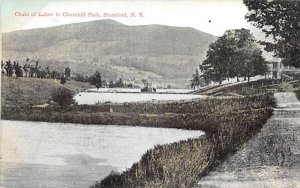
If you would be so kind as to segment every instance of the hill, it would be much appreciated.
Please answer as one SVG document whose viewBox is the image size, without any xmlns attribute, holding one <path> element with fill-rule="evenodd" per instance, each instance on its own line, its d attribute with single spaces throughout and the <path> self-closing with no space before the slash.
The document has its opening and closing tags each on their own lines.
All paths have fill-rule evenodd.
<svg viewBox="0 0 300 188">
<path fill-rule="evenodd" d="M 101 71 L 107 79 L 117 79 L 120 77 L 133 82 L 140 82 L 142 78 L 147 78 L 157 84 L 168 83 L 181 85 L 190 78 L 192 73 L 204 58 L 209 44 L 216 40 L 215 36 L 190 28 L 186 28 L 157 25 L 127 26 L 112 20 L 100 20 L 88 22 L 71 24 L 47 28 L 16 31 L 3 34 L 3 59 L 16 59 L 22 62 L 27 58 L 38 59 L 41 65 L 49 66 L 53 69 L 58 68 L 70 67 L 73 73 L 91 74 L 96 69 Z"/>
<path fill-rule="evenodd" d="M 90 84 L 81 82 L 71 81 L 67 81 L 66 84 L 62 85 L 59 80 L 48 79 L 26 78 L 19 78 L 17 79 L 5 76 L 1 76 L 1 106 L 6 108 L 11 107 L 18 107 L 29 106 L 37 104 L 43 104 L 47 102 L 51 98 L 51 94 L 56 88 L 63 87 L 69 89 L 74 92 L 78 92 L 78 90 L 83 89 L 91 88 L 92 86 Z"/>
</svg>

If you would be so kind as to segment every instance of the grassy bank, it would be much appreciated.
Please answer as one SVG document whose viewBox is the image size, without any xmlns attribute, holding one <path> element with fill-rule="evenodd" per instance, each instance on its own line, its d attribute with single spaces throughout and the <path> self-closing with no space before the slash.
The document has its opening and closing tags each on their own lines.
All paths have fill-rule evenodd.
<svg viewBox="0 0 300 188">
<path fill-rule="evenodd" d="M 135 164 L 128 170 L 119 174 L 115 173 L 109 176 L 100 182 L 94 185 L 94 187 L 192 187 L 200 178 L 220 164 L 230 155 L 237 151 L 241 145 L 260 129 L 272 113 L 271 107 L 275 104 L 271 95 L 262 95 L 260 96 L 230 99 L 213 98 L 183 103 L 176 103 L 154 104 L 150 103 L 142 104 L 111 105 L 95 106 L 71 106 L 66 109 L 57 107 L 35 108 L 22 109 L 18 108 L 5 108 L 2 112 L 2 117 L 6 119 L 57 122 L 68 122 L 88 124 L 114 124 L 136 126 L 161 127 L 187 129 L 202 130 L 206 131 L 207 135 L 205 139 L 201 138 L 188 140 L 166 145 L 158 146 L 146 152 L 138 163 Z M 127 105 L 134 107 L 132 112 L 124 112 L 128 107 Z M 113 108 L 113 112 L 108 111 Z"/>
<path fill-rule="evenodd" d="M 211 113 L 207 121 L 197 122 L 193 128 L 203 129 L 205 127 L 209 127 L 210 133 L 205 139 L 201 138 L 178 142 L 166 145 L 158 146 L 148 151 L 142 156 L 141 160 L 126 171 L 121 173 L 113 173 L 100 182 L 96 183 L 93 187 L 155 187 L 193 187 L 197 181 L 209 171 L 213 169 L 220 164 L 230 155 L 237 151 L 241 145 L 247 141 L 254 134 L 260 129 L 273 112 L 268 107 L 275 105 L 273 100 L 270 96 L 269 98 L 265 98 L 267 102 L 258 106 L 259 108 L 247 110 L 243 108 L 227 111 L 226 107 L 224 106 L 223 112 Z M 192 118 L 195 122 L 198 119 L 205 119 L 206 115 Z M 243 102 L 251 103 L 255 102 L 245 98 Z"/>
<path fill-rule="evenodd" d="M 224 161 L 228 156 L 237 151 L 239 147 L 261 128 L 271 114 L 274 104 L 274 100 L 271 94 L 253 96 L 224 98 L 225 97 L 209 97 L 204 99 L 185 102 L 157 103 L 136 103 L 114 104 L 105 104 L 92 106 L 84 105 L 79 106 L 75 105 L 62 108 L 57 106 L 48 106 L 44 108 L 35 108 L 30 105 L 14 105 L 10 100 L 5 103 L 10 104 L 3 107 L 1 113 L 3 119 L 14 120 L 57 122 L 63 122 L 89 124 L 121 125 L 155 127 L 173 128 L 203 130 L 207 133 L 206 138 L 193 139 L 165 145 L 157 146 L 144 154 L 138 163 L 134 164 L 131 168 L 121 173 L 114 173 L 92 186 L 95 187 L 191 187 L 203 176 L 209 171 L 213 169 Z M 27 90 L 25 95 L 19 95 L 20 99 L 25 100 L 24 96 L 29 98 L 30 102 L 33 100 L 28 91 L 32 91 L 33 85 L 27 85 L 32 82 L 28 80 L 28 83 L 18 89 L 13 85 L 7 86 L 12 90 L 6 92 L 16 92 L 16 95 L 23 90 Z M 41 92 L 40 100 L 44 100 L 47 96 L 43 84 L 39 83 Z M 5 101 L 9 96 L 5 92 Z M 10 82 L 19 82 L 14 80 L 7 80 Z"/>
<path fill-rule="evenodd" d="M 248 83 L 248 82 L 241 83 L 237 84 L 222 86 L 216 86 L 209 89 L 204 89 L 197 91 L 192 92 L 195 93 L 199 94 L 216 95 L 226 95 L 234 93 L 244 95 L 251 95 L 262 94 L 268 92 L 291 92 L 298 89 L 300 86 L 300 82 L 299 80 L 289 81 L 285 81 L 285 82 L 278 80 L 267 79 L 263 79 L 261 80 L 253 81 Z"/>
<path fill-rule="evenodd" d="M 74 92 L 83 88 L 91 88 L 92 86 L 87 83 L 78 82 L 74 81 L 67 81 L 64 85 L 60 84 L 60 80 L 48 79 L 28 78 L 24 77 L 20 78 L 14 78 L 5 76 L 1 76 L 1 107 L 13 107 L 28 106 L 36 104 L 43 104 L 48 101 L 50 97 L 53 90 L 62 87 L 68 88 Z"/>
<path fill-rule="evenodd" d="M 200 130 L 204 130 L 208 133 L 216 131 L 218 124 L 214 122 L 221 117 L 226 116 L 231 113 L 236 112 L 261 110 L 269 106 L 269 102 L 271 99 L 271 95 L 261 95 L 261 96 L 241 98 L 228 98 L 224 99 L 218 97 L 208 98 L 201 100 L 196 100 L 188 102 L 158 103 L 137 103 L 115 104 L 91 106 L 89 105 L 71 106 L 63 108 L 59 107 L 51 106 L 45 108 L 23 107 L 7 107 L 2 109 L 2 118 L 9 120 L 40 121 L 49 122 L 63 122 L 89 124 L 122 125 L 154 127 L 174 128 Z"/>
</svg>

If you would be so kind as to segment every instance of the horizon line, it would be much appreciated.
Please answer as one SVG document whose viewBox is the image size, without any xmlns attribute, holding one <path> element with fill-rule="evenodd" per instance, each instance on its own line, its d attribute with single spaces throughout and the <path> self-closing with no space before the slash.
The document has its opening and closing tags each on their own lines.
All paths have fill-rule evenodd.
<svg viewBox="0 0 300 188">
<path fill-rule="evenodd" d="M 68 23 L 55 25 L 43 27 L 39 27 L 31 28 L 20 29 L 8 31 L 1 31 L 2 34 L 6 34 L 14 32 L 23 31 L 34 30 L 43 29 L 59 27 L 68 25 L 79 24 L 92 22 L 105 21 L 112 21 L 117 23 L 128 27 L 145 26 L 153 26 L 157 25 L 158 26 L 162 26 L 178 28 L 187 28 L 191 29 L 207 34 L 217 37 L 218 37 L 217 35 L 203 31 L 200 30 L 193 27 L 187 26 L 176 26 L 172 25 L 154 24 L 148 24 L 132 25 L 128 25 L 116 20 L 107 18 L 108 19 L 103 19 L 93 20 L 78 22 Z"/>
</svg>

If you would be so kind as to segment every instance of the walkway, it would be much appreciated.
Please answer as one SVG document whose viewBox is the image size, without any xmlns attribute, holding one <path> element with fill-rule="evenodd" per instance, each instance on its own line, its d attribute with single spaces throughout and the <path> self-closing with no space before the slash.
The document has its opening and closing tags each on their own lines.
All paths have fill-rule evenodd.
<svg viewBox="0 0 300 188">
<path fill-rule="evenodd" d="M 263 127 L 260 133 L 259 133 L 243 146 L 243 148 L 224 162 L 217 170 L 210 173 L 209 175 L 198 182 L 197 188 L 229 188 L 241 188 L 239 187 L 248 188 L 259 187 L 270 188 L 300 188 L 300 103 L 296 98 L 294 93 L 276 93 L 277 108 L 274 109 L 274 114 Z"/>
</svg>

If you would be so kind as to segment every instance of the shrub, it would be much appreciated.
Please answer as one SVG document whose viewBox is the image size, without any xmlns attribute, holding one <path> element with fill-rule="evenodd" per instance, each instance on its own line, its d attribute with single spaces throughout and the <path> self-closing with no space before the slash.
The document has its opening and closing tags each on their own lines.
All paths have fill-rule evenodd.
<svg viewBox="0 0 300 188">
<path fill-rule="evenodd" d="M 74 104 L 75 102 L 73 98 L 73 94 L 71 90 L 61 87 L 59 88 L 58 89 L 53 91 L 51 95 L 53 101 L 58 103 L 58 105 L 63 106 L 67 106 L 71 104 Z"/>
<path fill-rule="evenodd" d="M 60 83 L 63 85 L 66 83 L 66 78 L 63 76 L 62 75 Z"/>
</svg>

